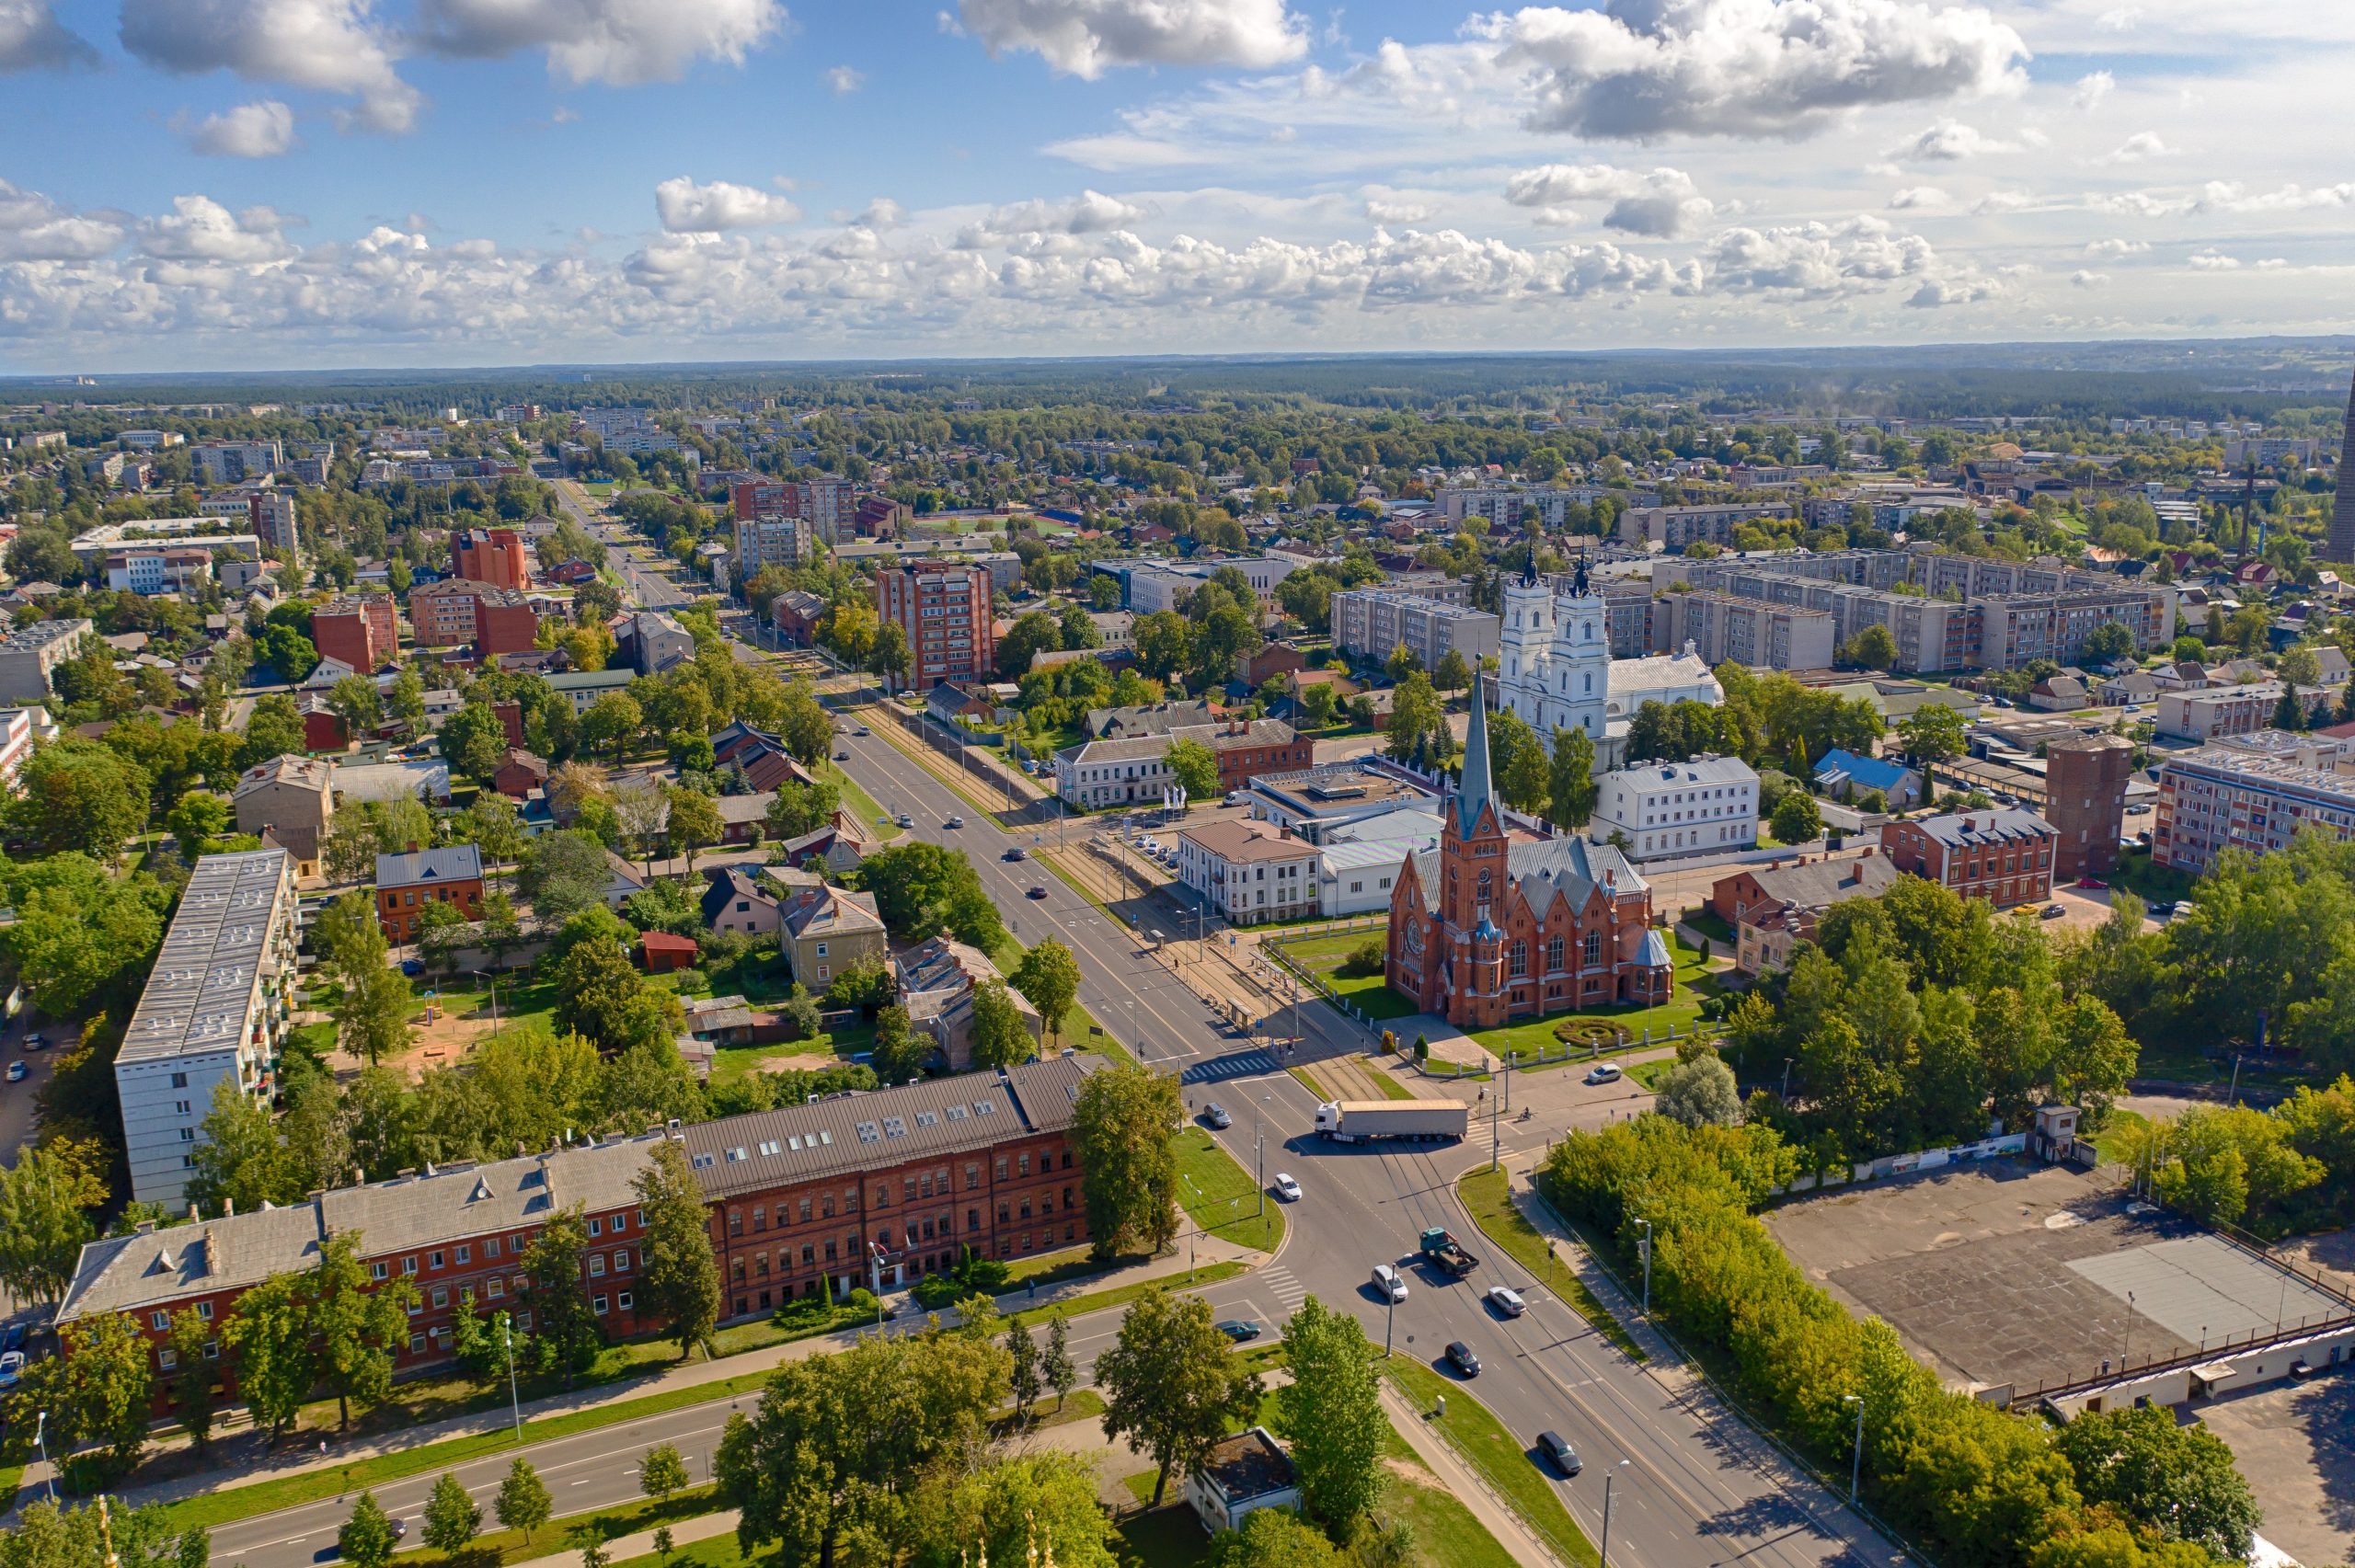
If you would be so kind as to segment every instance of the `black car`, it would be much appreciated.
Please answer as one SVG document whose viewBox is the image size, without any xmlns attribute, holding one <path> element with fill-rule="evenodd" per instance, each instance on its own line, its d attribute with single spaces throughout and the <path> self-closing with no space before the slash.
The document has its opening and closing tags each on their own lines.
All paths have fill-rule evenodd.
<svg viewBox="0 0 2355 1568">
<path fill-rule="evenodd" d="M 1042 885 L 1030 887 L 1027 891 L 1027 897 L 1033 899 L 1045 899 L 1048 896 L 1048 889 Z"/>
<path fill-rule="evenodd" d="M 1581 1471 L 1582 1462 L 1571 1445 L 1557 1432 L 1547 1430 L 1537 1435 L 1536 1446 L 1565 1477 L 1574 1477 Z"/>
<path fill-rule="evenodd" d="M 1028 859 L 1027 850 L 1020 845 L 1007 848 L 1002 854 L 1002 860 L 1007 862 L 1019 862 Z"/>
<path fill-rule="evenodd" d="M 1220 1322 L 1214 1326 L 1232 1341 L 1239 1344 L 1257 1338 L 1262 1331 L 1259 1323 L 1253 1320 L 1232 1319 Z"/>
<path fill-rule="evenodd" d="M 1468 1345 L 1462 1342 L 1451 1342 L 1446 1347 L 1444 1356 L 1465 1378 L 1476 1378 L 1480 1375 L 1481 1368 L 1477 1357 Z"/>
</svg>

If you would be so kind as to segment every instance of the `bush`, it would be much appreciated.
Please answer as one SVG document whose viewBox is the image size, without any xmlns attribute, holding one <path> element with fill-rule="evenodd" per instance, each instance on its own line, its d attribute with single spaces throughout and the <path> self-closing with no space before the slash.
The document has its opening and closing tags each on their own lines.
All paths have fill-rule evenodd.
<svg viewBox="0 0 2355 1568">
<path fill-rule="evenodd" d="M 1567 1045 L 1600 1050 L 1616 1049 L 1626 1041 L 1625 1032 L 1617 1026 L 1601 1020 L 1572 1017 L 1559 1022 L 1553 1030 L 1557 1037 Z"/>
<path fill-rule="evenodd" d="M 1430 1056 L 1430 1048 L 1427 1036 L 1419 1034 L 1414 1044 L 1414 1056 L 1418 1063 L 1427 1063 Z"/>
<path fill-rule="evenodd" d="M 1387 952 L 1382 939 L 1370 937 L 1350 952 L 1338 967 L 1338 973 L 1354 977 L 1375 975 L 1384 971 Z"/>
</svg>

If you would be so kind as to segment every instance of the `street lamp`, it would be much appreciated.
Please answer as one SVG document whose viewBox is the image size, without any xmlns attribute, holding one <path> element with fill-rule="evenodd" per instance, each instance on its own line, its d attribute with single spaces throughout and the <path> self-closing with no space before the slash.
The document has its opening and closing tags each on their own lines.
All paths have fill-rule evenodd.
<svg viewBox="0 0 2355 1568">
<path fill-rule="evenodd" d="M 1264 1143 L 1262 1125 L 1262 1108 L 1269 1104 L 1271 1096 L 1263 1094 L 1254 1107 L 1255 1128 L 1255 1178 L 1259 1187 L 1258 1217 L 1265 1218 L 1266 1188 L 1264 1174 Z"/>
<path fill-rule="evenodd" d="M 495 1032 L 499 1025 L 499 1012 L 497 993 L 497 975 L 478 969 L 470 971 L 477 979 L 488 979 L 490 986 Z"/>
<path fill-rule="evenodd" d="M 517 1388 L 511 1333 L 511 1320 L 502 1311 L 500 1321 L 511 1385 L 511 1408 L 515 1436 L 518 1443 L 522 1443 L 520 1414 L 520 1399 Z"/>
<path fill-rule="evenodd" d="M 1865 1413 L 1865 1403 L 1860 1395 L 1849 1394 L 1842 1396 L 1844 1404 L 1854 1404 L 1856 1408 L 1855 1431 L 1852 1461 L 1852 1478 L 1849 1496 L 1852 1506 L 1857 1504 L 1860 1482 L 1862 1443 Z"/>
<path fill-rule="evenodd" d="M 1623 1459 L 1611 1471 L 1606 1472 L 1604 1502 L 1599 1547 L 1598 1568 L 1607 1568 L 1614 1484 L 1617 1471 L 1628 1469 L 1632 1461 Z"/>
<path fill-rule="evenodd" d="M 1643 1271 L 1643 1310 L 1645 1317 L 1648 1317 L 1649 1276 L 1650 1272 L 1652 1230 L 1651 1223 L 1648 1219 L 1638 1217 L 1635 1222 L 1643 1229 L 1643 1233 L 1639 1240 L 1639 1251 Z"/>
<path fill-rule="evenodd" d="M 55 1505 L 54 1468 L 49 1462 L 45 1447 L 45 1425 L 47 1413 L 45 1409 L 38 1413 L 35 1442 L 43 1464 L 49 1502 Z"/>
</svg>

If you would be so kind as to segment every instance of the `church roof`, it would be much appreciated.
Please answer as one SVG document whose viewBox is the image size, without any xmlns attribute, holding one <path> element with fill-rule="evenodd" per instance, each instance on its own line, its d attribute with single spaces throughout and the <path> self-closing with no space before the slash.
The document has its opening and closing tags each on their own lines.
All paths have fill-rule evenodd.
<svg viewBox="0 0 2355 1568">
<path fill-rule="evenodd" d="M 1470 714 L 1460 786 L 1453 804 L 1459 838 L 1476 831 L 1483 808 L 1493 805 L 1486 701 L 1484 696 L 1482 671 L 1475 668 L 1470 692 Z"/>
<path fill-rule="evenodd" d="M 1606 886 L 1611 896 L 1643 891 L 1648 887 L 1624 854 L 1614 845 L 1580 837 L 1509 843 L 1507 850 L 1506 886 L 1519 890 L 1526 904 L 1542 915 L 1558 890 L 1574 908 L 1582 908 L 1598 886 Z M 1441 885 L 1439 852 L 1423 852 L 1413 856 L 1417 877 L 1424 888 L 1437 889 Z"/>
</svg>

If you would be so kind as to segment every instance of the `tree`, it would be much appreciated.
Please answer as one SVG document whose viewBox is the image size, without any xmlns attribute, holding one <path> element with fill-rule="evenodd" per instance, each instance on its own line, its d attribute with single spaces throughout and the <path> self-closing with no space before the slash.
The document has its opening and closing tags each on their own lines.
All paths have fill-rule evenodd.
<svg viewBox="0 0 2355 1568">
<path fill-rule="evenodd" d="M 438 753 L 456 773 L 486 784 L 505 760 L 510 744 L 504 726 L 487 702 L 469 702 L 444 719 L 437 737 Z M 623 694 L 608 693 L 607 698 Z"/>
<path fill-rule="evenodd" d="M 304 731 L 301 714 L 293 698 L 285 692 L 273 692 L 258 699 L 246 725 L 239 761 L 240 768 L 249 768 L 281 755 L 303 755 L 306 750 Z"/>
<path fill-rule="evenodd" d="M 634 1183 L 646 1231 L 640 1246 L 642 1272 L 637 1292 L 641 1310 L 650 1308 L 661 1315 L 670 1334 L 678 1341 L 683 1360 L 698 1345 L 709 1356 L 720 1302 L 720 1282 L 709 1233 L 707 1210 L 682 1145 L 667 1139 L 657 1144 Z"/>
<path fill-rule="evenodd" d="M 506 796 L 486 790 L 453 823 L 453 841 L 476 844 L 487 867 L 512 864 L 521 859 L 530 841 L 516 807 Z"/>
<path fill-rule="evenodd" d="M 344 722 L 350 737 L 356 739 L 377 728 L 382 722 L 382 700 L 374 682 L 365 675 L 356 673 L 339 678 L 329 690 L 327 701 L 329 706 Z"/>
<path fill-rule="evenodd" d="M 2293 733 L 2304 729 L 2308 721 L 2308 706 L 2295 683 L 2285 683 L 2272 715 L 2272 727 Z"/>
<path fill-rule="evenodd" d="M 445 1471 L 437 1481 L 423 1509 L 423 1543 L 448 1557 L 461 1552 L 477 1535 L 483 1517 L 480 1507 L 474 1504 L 465 1486 L 451 1472 Z"/>
<path fill-rule="evenodd" d="M 519 1455 L 513 1461 L 497 1494 L 493 1510 L 503 1528 L 523 1530 L 528 1543 L 535 1529 L 546 1524 L 552 1514 L 552 1498 L 531 1462 Z"/>
<path fill-rule="evenodd" d="M 389 690 L 387 704 L 389 713 L 407 727 L 411 734 L 415 734 L 422 724 L 426 710 L 425 696 L 426 689 L 421 674 L 412 667 L 404 667 L 396 677 Z"/>
<path fill-rule="evenodd" d="M 1442 658 L 1432 672 L 1432 683 L 1438 691 L 1448 692 L 1463 691 L 1471 683 L 1471 672 L 1462 653 L 1451 647 Z"/>
<path fill-rule="evenodd" d="M 291 1430 L 317 1380 L 302 1276 L 275 1274 L 257 1287 L 248 1288 L 238 1299 L 221 1332 L 224 1349 L 235 1358 L 237 1392 L 271 1447 Z"/>
<path fill-rule="evenodd" d="M 683 787 L 673 787 L 669 793 L 670 808 L 668 829 L 672 847 L 685 856 L 687 878 L 693 880 L 695 853 L 701 847 L 721 841 L 727 830 L 715 799 L 706 793 Z"/>
<path fill-rule="evenodd" d="M 75 1016 L 101 993 L 149 961 L 161 941 L 162 921 L 153 881 L 113 877 L 99 861 L 78 852 L 66 852 L 28 864 L 0 866 L 0 883 L 17 913 L 15 922 L 0 930 L 0 952 L 10 957 L 35 1006 L 54 1017 Z"/>
<path fill-rule="evenodd" d="M 558 990 L 554 1021 L 558 1031 L 580 1033 L 608 1055 L 620 1053 L 638 1045 L 672 1040 L 684 1018 L 677 996 L 666 988 L 649 984 L 616 940 L 602 937 L 579 943 L 559 958 L 553 968 Z"/>
<path fill-rule="evenodd" d="M 371 1492 L 363 1490 L 350 1517 L 338 1532 L 338 1544 L 343 1562 L 350 1568 L 388 1568 L 398 1542 L 390 1519 Z"/>
<path fill-rule="evenodd" d="M 207 1353 L 213 1347 L 213 1323 L 190 1307 L 173 1314 L 167 1345 L 174 1359 L 171 1391 L 175 1413 L 194 1450 L 201 1456 L 208 1452 L 215 1413 L 213 1403 L 213 1357 Z"/>
<path fill-rule="evenodd" d="M 639 1470 L 641 1489 L 644 1494 L 660 1504 L 691 1485 L 691 1477 L 675 1444 L 666 1442 L 650 1448 L 643 1455 Z"/>
<path fill-rule="evenodd" d="M 644 724 L 643 713 L 638 702 L 626 692 L 615 691 L 601 694 L 581 715 L 577 731 L 583 749 L 608 748 L 615 761 L 618 763 L 628 742 L 636 737 Z"/>
<path fill-rule="evenodd" d="M 1548 794 L 1548 820 L 1557 830 L 1577 831 L 1586 828 L 1599 797 L 1599 786 L 1593 779 L 1594 749 L 1592 739 L 1582 727 L 1559 728 L 1555 732 Z"/>
<path fill-rule="evenodd" d="M 533 1344 L 543 1369 L 559 1371 L 568 1389 L 579 1372 L 586 1368 L 603 1344 L 602 1330 L 585 1291 L 584 1277 L 588 1241 L 583 1207 L 578 1203 L 551 1216 L 524 1253 L 525 1298 L 534 1313 Z"/>
<path fill-rule="evenodd" d="M 1047 1341 L 1040 1358 L 1040 1374 L 1045 1387 L 1051 1390 L 1056 1396 L 1058 1412 L 1076 1383 L 1077 1368 L 1069 1350 L 1068 1320 L 1058 1311 L 1050 1322 Z"/>
<path fill-rule="evenodd" d="M 971 1055 L 974 1067 L 985 1070 L 1007 1067 L 1029 1059 L 1036 1052 L 1036 1045 L 1022 1016 L 1003 982 L 993 979 L 975 989 L 972 999 L 973 1033 Z"/>
<path fill-rule="evenodd" d="M 1770 827 L 1776 840 L 1785 844 L 1796 844 L 1809 841 L 1820 836 L 1822 830 L 1821 812 L 1813 796 L 1802 791 L 1794 790 L 1786 795 L 1775 807 L 1770 818 Z"/>
<path fill-rule="evenodd" d="M 829 782 L 805 785 L 790 780 L 782 780 L 764 815 L 764 823 L 769 832 L 779 840 L 795 839 L 830 825 L 841 806 L 840 787 Z"/>
<path fill-rule="evenodd" d="M 193 790 L 184 794 L 165 818 L 166 826 L 178 843 L 183 858 L 192 862 L 209 841 L 226 835 L 234 821 L 234 809 L 229 800 L 209 791 Z"/>
<path fill-rule="evenodd" d="M 251 1213 L 266 1202 L 281 1203 L 300 1195 L 289 1150 L 281 1142 L 270 1112 L 251 1096 L 232 1074 L 215 1082 L 196 1147 L 190 1155 L 189 1200 L 202 1211 L 221 1211 L 231 1205 Z"/>
<path fill-rule="evenodd" d="M 357 1231 L 339 1231 L 327 1238 L 309 1278 L 307 1308 L 320 1379 L 339 1402 L 339 1430 L 348 1429 L 351 1403 L 372 1405 L 382 1402 L 391 1390 L 394 1356 L 408 1336 L 408 1312 L 419 1304 L 419 1292 L 413 1280 L 397 1276 L 370 1288 L 369 1270 L 361 1254 L 362 1235 Z"/>
<path fill-rule="evenodd" d="M 1073 1147 L 1082 1171 L 1081 1192 L 1090 1230 L 1092 1255 L 1105 1261 L 1129 1251 L 1156 1252 L 1177 1233 L 1177 1170 L 1172 1130 L 1182 1119 L 1182 1104 L 1174 1080 L 1122 1062 L 1086 1076 L 1074 1104 Z"/>
<path fill-rule="evenodd" d="M 1050 937 L 1027 951 L 1007 979 L 1038 1010 L 1049 1037 L 1059 1040 L 1062 1022 L 1075 999 L 1081 978 L 1080 967 L 1067 946 Z"/>
<path fill-rule="evenodd" d="M 120 860 L 123 841 L 144 828 L 151 797 L 151 779 L 145 769 L 101 743 L 75 738 L 38 747 L 19 766 L 17 794 L 6 808 L 7 820 L 39 855 L 75 851 L 112 865 Z"/>
<path fill-rule="evenodd" d="M 1339 705 L 1339 694 L 1329 682 L 1320 681 L 1301 690 L 1298 701 L 1303 728 L 1327 729 L 1333 724 Z"/>
<path fill-rule="evenodd" d="M 1222 1530 L 1212 1537 L 1202 1557 L 1206 1568 L 1341 1568 L 1345 1561 L 1325 1534 L 1285 1509 L 1261 1507 L 1247 1515 L 1240 1530 Z"/>
<path fill-rule="evenodd" d="M 1720 1058 L 1712 1052 L 1678 1064 L 1662 1076 L 1655 1096 L 1654 1110 L 1689 1127 L 1739 1125 L 1741 1119 L 1741 1104 L 1734 1074 Z"/>
<path fill-rule="evenodd" d="M 2121 622 L 2106 620 L 2092 630 L 2084 642 L 2084 657 L 2089 660 L 2106 661 L 2132 657 L 2136 650 L 2136 642 L 2132 631 Z"/>
<path fill-rule="evenodd" d="M 893 1003 L 880 1008 L 877 1014 L 872 1056 L 873 1066 L 879 1077 L 888 1083 L 912 1081 L 921 1071 L 936 1047 L 932 1036 L 913 1029 L 905 1008 Z"/>
<path fill-rule="evenodd" d="M 1453 746 L 1443 709 L 1427 677 L 1418 671 L 1398 682 L 1393 692 L 1393 707 L 1386 732 L 1387 749 L 1393 759 L 1411 761 L 1435 742 L 1443 753 Z"/>
<path fill-rule="evenodd" d="M 336 1022 L 339 1044 L 348 1053 L 377 1066 L 386 1053 L 396 1053 L 408 1045 L 408 1008 L 413 996 L 405 978 L 389 965 L 382 964 L 346 976 L 342 990 L 328 1010 Z"/>
<path fill-rule="evenodd" d="M 1373 1506 L 1382 1484 L 1382 1447 L 1390 1430 L 1381 1404 L 1370 1345 L 1356 1317 L 1328 1310 L 1312 1294 L 1286 1322 L 1281 1335 L 1294 1380 L 1282 1400 L 1282 1427 L 1291 1441 L 1306 1511 L 1332 1529 L 1339 1529 Z"/>
<path fill-rule="evenodd" d="M 1894 636 L 1886 625 L 1875 624 L 1863 628 L 1851 637 L 1844 650 L 1844 656 L 1850 664 L 1864 670 L 1888 671 L 1897 663 L 1900 654 Z"/>
<path fill-rule="evenodd" d="M 1254 1420 L 1261 1391 L 1258 1379 L 1230 1353 L 1233 1345 L 1214 1325 L 1211 1305 L 1201 1298 L 1177 1295 L 1155 1284 L 1126 1312 L 1115 1344 L 1098 1357 L 1095 1376 L 1107 1402 L 1103 1425 L 1108 1438 L 1126 1437 L 1155 1460 L 1156 1476 L 1152 1505 L 1159 1507 L 1170 1474 L 1191 1474 L 1204 1464 L 1212 1447 L 1237 1426 Z"/>
<path fill-rule="evenodd" d="M 1175 611 L 1155 611 L 1136 618 L 1131 630 L 1140 669 L 1147 678 L 1165 681 L 1192 662 L 1193 626 Z"/>
<path fill-rule="evenodd" d="M 1384 662 L 1384 672 L 1394 683 L 1402 683 L 1412 675 L 1423 672 L 1420 658 L 1402 641 L 1395 645 Z"/>
<path fill-rule="evenodd" d="M 651 863 L 657 844 L 665 829 L 671 808 L 669 793 L 659 778 L 649 774 L 637 776 L 625 781 L 612 792 L 612 803 L 626 840 L 638 845 L 648 876 L 651 878 Z"/>
<path fill-rule="evenodd" d="M 577 830 L 541 834 L 529 844 L 518 873 L 517 888 L 532 905 L 536 921 L 543 930 L 553 930 L 580 910 L 603 907 L 605 893 L 614 877 L 605 849 L 593 835 Z"/>
<path fill-rule="evenodd" d="M 1097 1476 L 1092 1461 L 1076 1454 L 1043 1451 L 994 1459 L 967 1471 L 932 1472 L 917 1484 L 912 1505 L 913 1538 L 910 1568 L 961 1568 L 980 1558 L 1010 1568 L 1043 1553 L 1056 1568 L 1116 1568 L 1109 1512 L 1097 1503 Z"/>
<path fill-rule="evenodd" d="M 1173 741 L 1166 753 L 1166 764 L 1175 781 L 1187 791 L 1188 798 L 1192 801 L 1216 801 L 1219 797 L 1219 768 L 1216 755 L 1210 747 L 1189 737 Z"/>
<path fill-rule="evenodd" d="M 429 969 L 447 973 L 455 969 L 457 954 L 468 944 L 473 923 L 456 904 L 437 899 L 425 905 L 419 912 L 416 940 L 419 956 Z"/>
<path fill-rule="evenodd" d="M 1544 750 L 1523 726 L 1524 738 L 1503 761 L 1495 776 L 1497 789 L 1511 807 L 1524 813 L 1537 816 L 1547 809 L 1551 770 Z"/>
<path fill-rule="evenodd" d="M 106 1185 L 81 1163 L 53 1150 L 36 1145 L 22 1150 L 14 1167 L 0 1167 L 0 1282 L 15 1299 L 55 1309 L 71 1283 L 82 1247 L 97 1235 L 91 1218 L 106 1207 Z"/>
<path fill-rule="evenodd" d="M 2194 1542 L 2231 1562 L 2246 1560 L 2261 1511 L 2229 1448 L 2204 1426 L 2178 1425 L 2173 1411 L 2156 1405 L 2099 1412 L 2072 1420 L 2057 1431 L 2052 1441 L 2075 1471 L 2077 1486 L 2088 1505 L 2108 1505 L 2128 1519 L 2165 1539 Z"/>
<path fill-rule="evenodd" d="M 1968 745 L 1964 724 L 1958 711 L 1942 703 L 1925 703 L 1898 724 L 1898 734 L 1906 752 L 1923 766 L 1924 800 L 1936 797 L 1933 774 L 1936 764 L 1964 754 Z"/>
<path fill-rule="evenodd" d="M 1009 1322 L 1005 1343 L 1010 1358 L 1010 1391 L 1014 1405 L 1014 1418 L 1017 1426 L 1028 1426 L 1030 1407 L 1040 1397 L 1041 1379 L 1038 1347 L 1028 1330 L 1017 1316 Z"/>
<path fill-rule="evenodd" d="M 51 1453 L 61 1454 L 89 1447 L 99 1451 L 80 1460 L 107 1481 L 131 1472 L 145 1442 L 152 1416 L 153 1379 L 150 1345 L 127 1314 L 111 1313 L 70 1322 L 60 1331 L 63 1354 L 27 1365 L 11 1406 L 12 1425 L 44 1409 L 48 1413 Z"/>
</svg>

